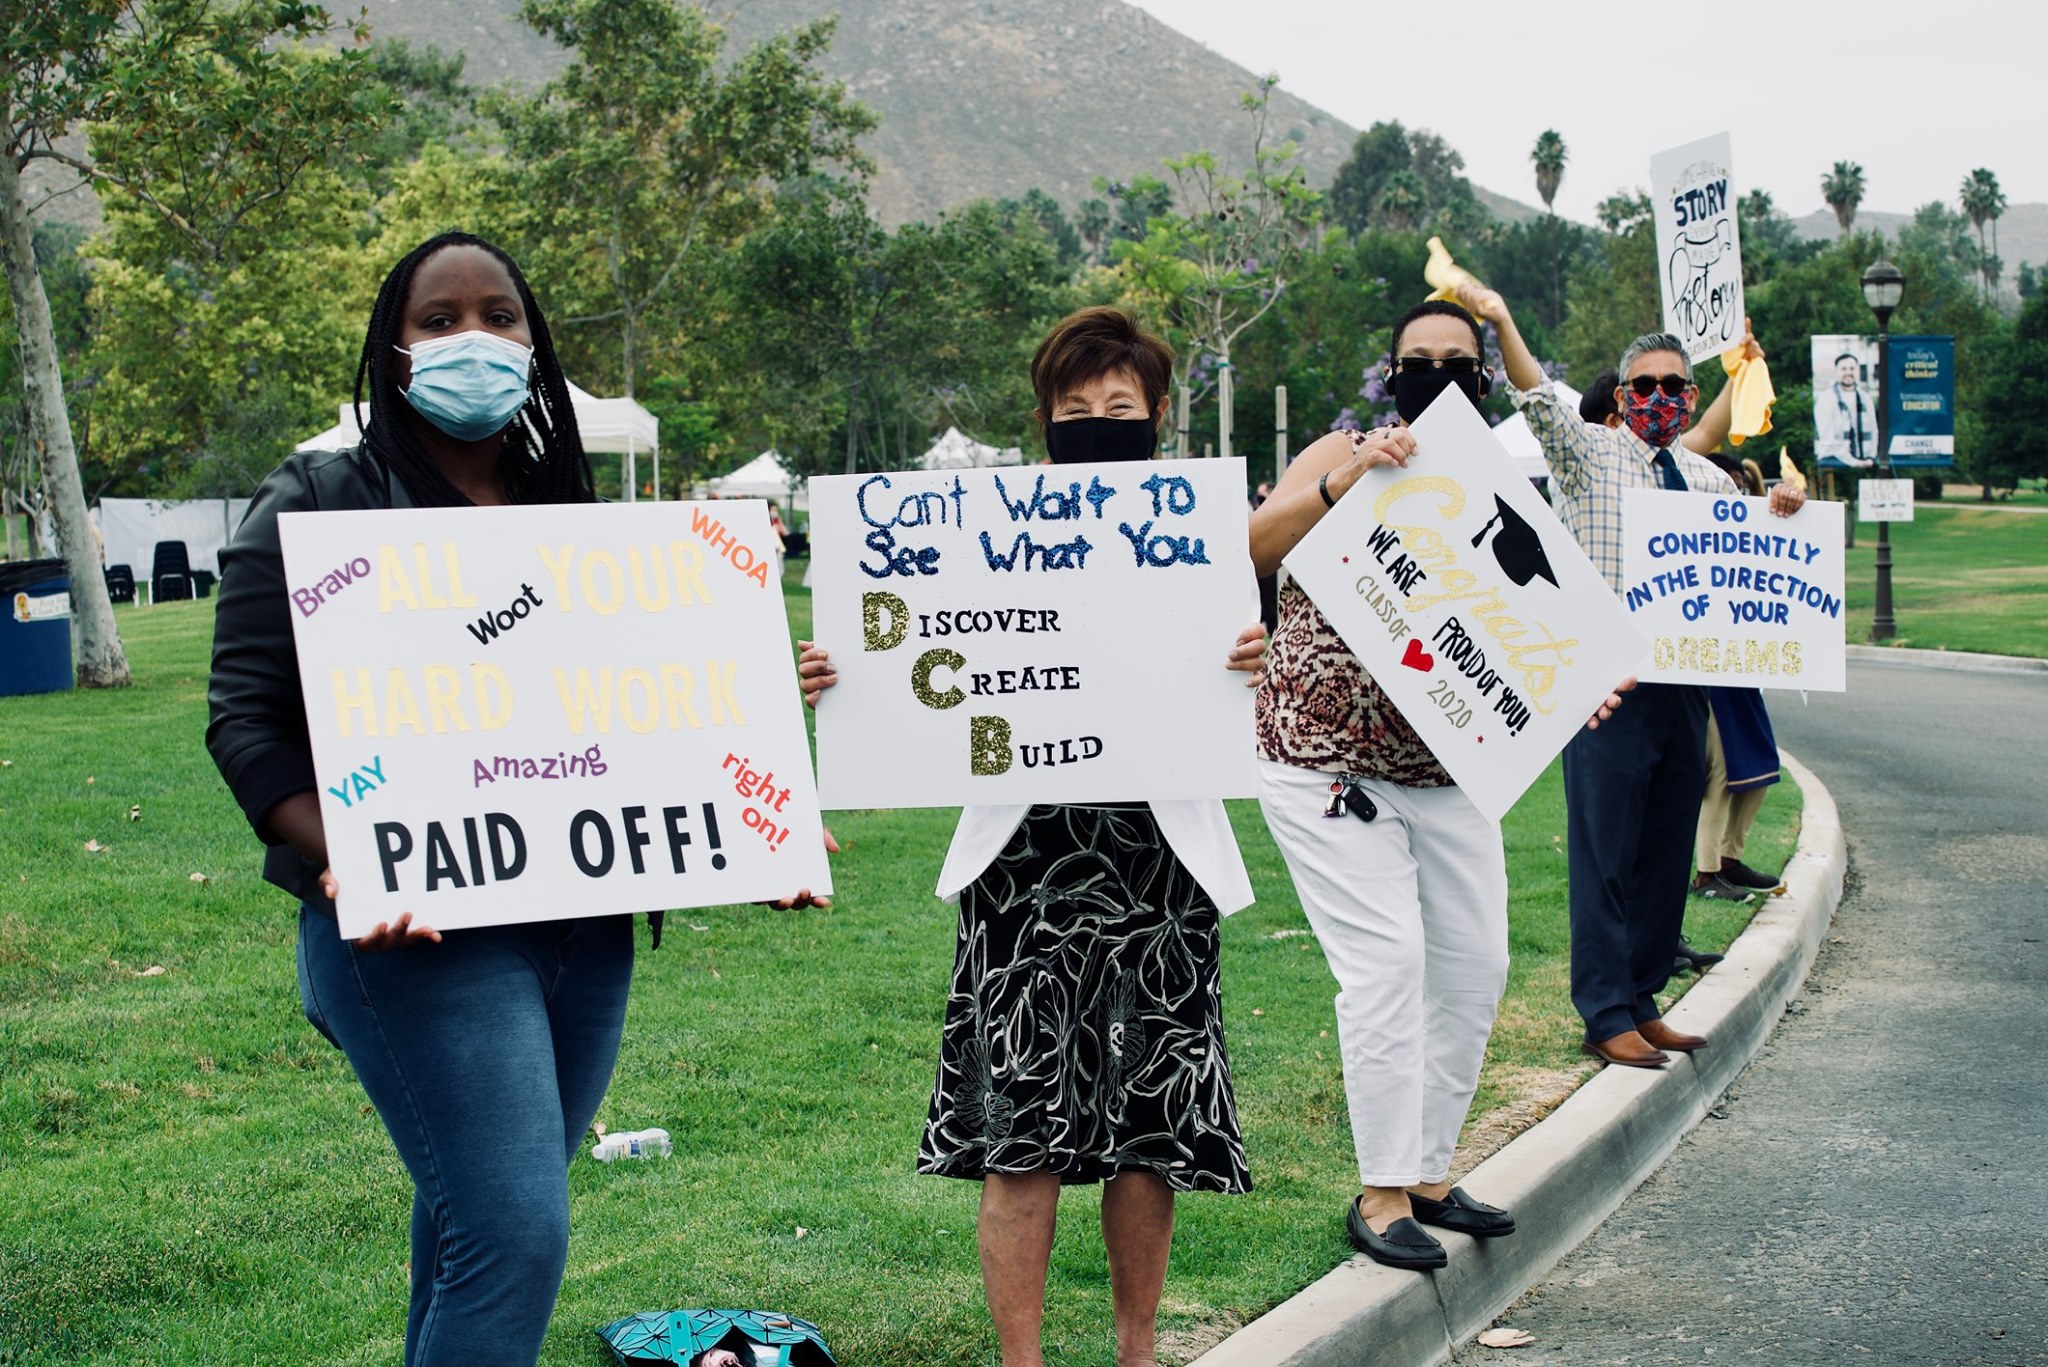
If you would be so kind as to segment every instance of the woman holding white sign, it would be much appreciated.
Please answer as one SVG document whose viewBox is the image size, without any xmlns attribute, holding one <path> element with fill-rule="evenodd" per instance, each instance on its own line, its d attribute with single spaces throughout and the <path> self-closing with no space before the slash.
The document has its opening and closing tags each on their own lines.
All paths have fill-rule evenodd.
<svg viewBox="0 0 2048 1367">
<path fill-rule="evenodd" d="M 1252 900 L 1250 885 L 1221 801 L 1180 801 L 1092 805 L 969 807 L 964 811 L 940 876 L 939 895 L 959 902 L 959 931 L 936 1084 L 917 1164 L 921 1172 L 983 1181 L 978 1232 L 985 1289 L 1006 1367 L 1038 1367 L 1046 1279 L 1061 1184 L 1103 1182 L 1102 1221 L 1115 1307 L 1119 1367 L 1150 1367 L 1178 1191 L 1243 1192 L 1250 1189 L 1220 1018 L 1219 921 Z M 1063 320 L 1040 346 L 1031 367 L 1037 418 L 1056 464 L 1152 459 L 1165 418 L 1173 353 L 1120 310 L 1094 307 Z M 798 672 L 809 704 L 837 681 L 827 651 L 806 642 Z M 1264 647 L 1262 626 L 1240 635 L 1225 666 L 1257 675 Z"/>
<path fill-rule="evenodd" d="M 1414 1270 L 1443 1267 L 1447 1253 L 1423 1224 L 1489 1239 L 1513 1233 L 1514 1219 L 1448 1182 L 1454 1148 L 1474 1091 L 1508 968 L 1507 879 L 1499 826 L 1478 811 L 1298 584 L 1290 581 L 1280 593 L 1278 624 L 1256 710 L 1263 810 L 1339 988 L 1336 1007 L 1347 1098 L 1362 1192 L 1348 1207 L 1347 1228 L 1354 1245 L 1380 1263 Z M 1270 499 L 1251 516 L 1251 550 L 1257 572 L 1271 575 L 1290 551 L 1370 468 L 1407 465 L 1418 449 L 1407 428 L 1446 388 L 1459 387 L 1475 405 L 1490 387 L 1478 322 L 1457 304 L 1434 299 L 1412 309 L 1395 323 L 1386 374 L 1400 419 L 1372 432 L 1330 432 L 1295 458 Z M 1611 695 L 1593 725 L 1621 702 Z"/>
<path fill-rule="evenodd" d="M 415 1181 L 406 1367 L 535 1363 L 566 1264 L 569 1210 L 566 1170 L 606 1090 L 618 1053 L 634 951 L 629 917 L 619 915 L 438 932 L 403 915 L 355 941 L 341 939 L 294 642 L 293 601 L 278 540 L 280 513 L 595 502 L 592 475 L 546 326 L 516 265 L 493 245 L 466 234 L 443 234 L 405 256 L 381 284 L 356 374 L 357 411 L 370 404 L 361 444 L 346 450 L 296 453 L 265 480 L 222 560 L 207 739 L 212 756 L 267 851 L 265 878 L 299 899 L 298 984 L 306 1018 L 349 1058 Z"/>
</svg>

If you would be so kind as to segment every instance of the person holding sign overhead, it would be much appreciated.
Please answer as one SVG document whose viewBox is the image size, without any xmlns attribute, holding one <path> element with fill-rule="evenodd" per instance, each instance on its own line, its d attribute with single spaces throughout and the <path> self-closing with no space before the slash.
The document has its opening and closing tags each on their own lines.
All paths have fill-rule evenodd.
<svg viewBox="0 0 2048 1367">
<path fill-rule="evenodd" d="M 1612 1064 L 1658 1068 L 1676 1051 L 1700 1050 L 1709 1041 L 1665 1025 L 1656 998 L 1672 972 L 1690 878 L 1686 861 L 1706 781 L 1707 700 L 1703 689 L 1690 685 L 1644 684 L 1614 726 L 1578 736 L 1564 751 L 1572 939 L 1571 978 L 1574 1004 L 1585 1022 L 1585 1051 Z M 1514 398 L 1541 444 L 1553 477 L 1558 514 L 1618 595 L 1624 592 L 1622 502 L 1629 488 L 1738 495 L 1737 482 L 1682 441 L 1698 395 L 1683 343 L 1668 334 L 1647 334 L 1630 343 L 1620 358 L 1615 399 L 1624 420 L 1617 430 L 1589 424 L 1563 404 L 1521 337 L 1500 294 L 1473 285 L 1460 293 L 1473 312 L 1495 326 Z M 1771 494 L 1771 511 L 1788 517 L 1804 504 L 1804 492 L 1782 483 Z M 1744 336 L 1743 351 L 1760 356 L 1753 336 Z"/>
<path fill-rule="evenodd" d="M 353 942 L 340 937 L 293 634 L 293 608 L 278 538 L 280 513 L 595 502 L 592 477 L 547 327 L 516 264 L 493 244 L 456 232 L 431 239 L 404 257 L 381 283 L 355 379 L 357 412 L 370 403 L 361 443 L 349 450 L 298 452 L 263 481 L 223 560 L 209 697 L 208 749 L 266 851 L 265 878 L 301 901 L 296 961 L 304 1013 L 318 1031 L 347 1054 L 413 1179 L 411 1290 L 404 1351 L 406 1367 L 535 1363 L 567 1261 L 569 1209 L 566 1170 L 607 1088 L 619 1049 L 633 957 L 630 918 L 621 915 L 437 931 L 403 914 Z"/>
<path fill-rule="evenodd" d="M 959 904 L 959 930 L 934 1092 L 917 1162 L 919 1172 L 982 1181 L 979 1228 L 983 1280 L 1005 1367 L 1038 1367 L 1046 1280 L 1061 1184 L 1103 1182 L 1102 1221 L 1115 1307 L 1118 1364 L 1155 1364 L 1155 1331 L 1172 1233 L 1176 1191 L 1244 1192 L 1250 1188 L 1220 1017 L 1219 920 L 1252 901 L 1249 881 L 1220 800 L 1070 805 L 970 806 L 964 810 L 940 876 L 938 894 Z M 1090 307 L 1064 319 L 1040 345 L 1031 366 L 1036 418 L 1057 464 L 1151 460 L 1165 419 L 1173 353 L 1120 309 Z M 798 672 L 812 706 L 838 679 L 827 650 L 805 642 Z M 1256 676 L 1265 647 L 1263 626 L 1242 632 L 1223 664 Z M 1246 616 L 1255 603 L 1245 582 Z"/>
<path fill-rule="evenodd" d="M 1349 1236 L 1358 1249 L 1387 1266 L 1424 1270 L 1445 1266 L 1447 1251 L 1423 1224 L 1489 1239 L 1513 1233 L 1514 1219 L 1448 1182 L 1454 1147 L 1474 1091 L 1508 968 L 1507 879 L 1499 826 L 1478 810 L 1297 582 L 1290 579 L 1279 595 L 1279 622 L 1255 708 L 1262 809 L 1340 990 L 1335 1001 L 1346 1092 L 1362 1190 L 1346 1211 Z M 1453 385 L 1476 405 L 1489 386 L 1478 322 L 1456 303 L 1434 298 L 1408 311 L 1394 326 L 1386 375 L 1400 417 L 1388 428 L 1326 434 L 1298 455 L 1250 523 L 1255 570 L 1269 575 L 1366 472 L 1377 466 L 1406 466 L 1418 449 L 1406 426 Z M 1519 584 L 1556 577 L 1533 527 L 1501 501 L 1488 525 L 1502 570 Z M 1611 694 L 1590 726 L 1609 716 L 1621 699 Z"/>
</svg>

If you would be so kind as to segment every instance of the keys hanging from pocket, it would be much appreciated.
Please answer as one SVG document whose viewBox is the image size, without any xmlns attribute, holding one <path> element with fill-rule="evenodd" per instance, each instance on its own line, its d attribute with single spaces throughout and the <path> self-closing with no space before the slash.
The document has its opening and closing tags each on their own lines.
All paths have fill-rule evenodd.
<svg viewBox="0 0 2048 1367">
<path fill-rule="evenodd" d="M 1368 794 L 1356 784 L 1338 780 L 1331 783 L 1329 787 L 1330 795 L 1323 811 L 1323 817 L 1334 818 L 1350 814 L 1365 822 L 1373 821 L 1378 814 L 1376 805 Z"/>
</svg>

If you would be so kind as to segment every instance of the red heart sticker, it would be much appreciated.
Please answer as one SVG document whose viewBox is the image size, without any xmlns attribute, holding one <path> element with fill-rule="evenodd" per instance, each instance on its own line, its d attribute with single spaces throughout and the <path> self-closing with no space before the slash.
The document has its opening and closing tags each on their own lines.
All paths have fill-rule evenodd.
<svg viewBox="0 0 2048 1367">
<path fill-rule="evenodd" d="M 1423 650 L 1419 639 L 1411 638 L 1408 642 L 1401 663 L 1406 666 L 1424 672 L 1429 672 L 1434 666 L 1434 657 Z"/>
</svg>

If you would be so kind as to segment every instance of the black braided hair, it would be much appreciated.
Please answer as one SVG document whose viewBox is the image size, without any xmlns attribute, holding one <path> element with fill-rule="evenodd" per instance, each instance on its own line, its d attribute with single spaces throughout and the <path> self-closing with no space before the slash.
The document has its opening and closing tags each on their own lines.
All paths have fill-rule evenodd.
<svg viewBox="0 0 2048 1367">
<path fill-rule="evenodd" d="M 505 430 L 499 467 L 510 498 L 516 503 L 571 503 L 596 501 L 593 473 L 582 446 L 567 382 L 561 371 L 545 320 L 519 267 L 504 251 L 486 240 L 465 232 L 445 232 L 423 243 L 400 260 L 383 281 L 373 308 L 355 378 L 354 405 L 367 449 L 421 506 L 462 506 L 470 502 L 421 445 L 404 416 L 410 406 L 398 387 L 394 360 L 411 283 L 421 263 L 444 248 L 467 245 L 487 251 L 505 267 L 515 286 L 533 341 L 534 372 L 521 418 Z M 370 412 L 366 422 L 363 409 L 367 396 Z"/>
</svg>

